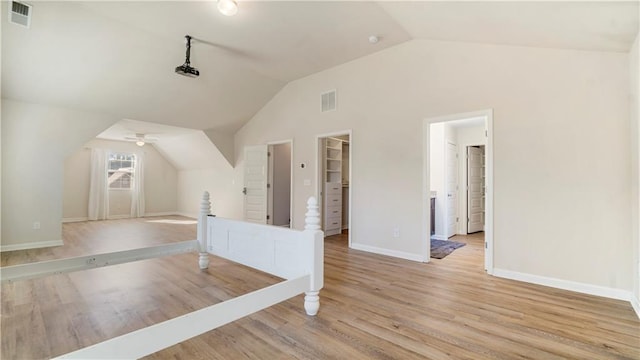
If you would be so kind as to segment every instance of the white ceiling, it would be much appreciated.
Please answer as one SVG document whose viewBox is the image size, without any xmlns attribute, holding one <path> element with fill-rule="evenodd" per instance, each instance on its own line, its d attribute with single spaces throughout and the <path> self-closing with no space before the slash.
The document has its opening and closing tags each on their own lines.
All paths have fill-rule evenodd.
<svg viewBox="0 0 640 360">
<path fill-rule="evenodd" d="M 142 134 L 148 137 L 161 140 L 178 137 L 185 135 L 191 135 L 197 132 L 202 132 L 197 130 L 180 127 L 171 126 L 155 123 L 151 123 L 128 119 L 123 119 L 104 131 L 95 137 L 100 139 L 113 140 L 121 140 L 127 137 L 135 137 L 136 134 Z"/>
<path fill-rule="evenodd" d="M 239 1 L 239 13 L 233 17 L 226 17 L 217 12 L 214 3 L 208 1 L 72 2 L 27 1 L 34 5 L 31 29 L 8 24 L 6 15 L 2 15 L 2 97 L 112 114 L 121 118 L 198 129 L 215 129 L 233 132 L 245 123 L 288 82 L 412 39 L 429 39 L 545 47 L 628 52 L 638 31 L 638 2 L 377 2 Z M 192 65 L 200 70 L 201 76 L 196 79 L 176 75 L 172 70 L 184 62 L 184 34 L 193 35 Z M 382 40 L 373 46 L 366 40 L 371 35 L 378 35 Z M 132 132 L 152 133 L 147 128 L 127 129 Z M 2 12 L 6 14 L 8 2 L 2 1 Z"/>
<path fill-rule="evenodd" d="M 128 137 L 133 137 L 138 133 L 154 139 L 154 141 L 143 146 L 152 146 L 158 150 L 177 170 L 190 170 L 207 168 L 211 162 L 211 157 L 222 157 L 221 153 L 202 130 L 197 130 L 154 123 L 144 122 L 127 119 L 123 119 L 98 135 L 97 138 L 101 139 L 121 141 Z"/>
<path fill-rule="evenodd" d="M 612 1 L 546 1 L 440 2 L 427 1 L 399 2 L 381 2 L 382 7 L 414 38 L 470 42 L 479 42 L 510 45 L 604 51 L 628 52 L 638 32 L 639 1 L 618 2 Z"/>
</svg>

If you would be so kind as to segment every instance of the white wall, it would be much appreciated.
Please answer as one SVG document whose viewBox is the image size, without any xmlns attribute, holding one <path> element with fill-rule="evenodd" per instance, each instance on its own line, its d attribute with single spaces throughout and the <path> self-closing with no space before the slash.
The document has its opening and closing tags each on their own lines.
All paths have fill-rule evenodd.
<svg viewBox="0 0 640 360">
<path fill-rule="evenodd" d="M 2 251 L 61 244 L 61 231 L 64 163 L 64 159 L 88 141 L 117 121 L 118 119 L 110 116 L 2 99 L 2 233 Z M 40 222 L 40 229 L 33 229 L 33 222 Z"/>
<path fill-rule="evenodd" d="M 631 116 L 631 137 L 632 147 L 631 151 L 632 187 L 632 209 L 631 214 L 633 249 L 634 256 L 632 261 L 633 285 L 635 300 L 635 308 L 636 312 L 640 317 L 640 210 L 640 170 L 640 146 L 639 142 L 640 136 L 640 91 L 639 87 L 640 79 L 640 74 L 639 70 L 640 64 L 640 35 L 638 35 L 629 54 L 631 104 L 630 108 Z"/>
<path fill-rule="evenodd" d="M 232 170 L 226 161 L 224 160 L 228 169 L 223 167 L 207 169 L 184 170 L 178 172 L 178 212 L 182 215 L 196 218 L 199 212 L 200 202 L 204 191 L 209 191 L 212 205 L 212 213 L 218 216 L 229 218 L 241 219 L 242 215 L 238 215 L 238 205 L 241 209 L 242 204 L 234 205 L 232 199 L 235 191 L 242 191 L 237 189 L 232 181 Z"/>
<path fill-rule="evenodd" d="M 73 153 L 64 160 L 63 187 L 63 212 L 62 210 L 63 221 L 82 221 L 87 220 L 89 195 L 90 173 L 91 151 L 83 145 L 81 148 Z"/>
<path fill-rule="evenodd" d="M 144 153 L 144 177 L 145 211 L 146 215 L 173 213 L 177 213 L 177 170 L 151 145 L 146 145 L 141 148 L 130 142 L 93 139 L 87 143 L 65 160 L 63 202 L 63 220 L 86 220 L 87 216 L 90 181 L 91 157 L 90 148 L 101 148 L 124 153 Z M 109 200 L 109 216 L 130 216 L 131 192 L 127 190 L 111 190 Z"/>
<path fill-rule="evenodd" d="M 461 127 L 457 129 L 457 140 L 460 147 L 458 152 L 462 153 L 466 152 L 466 146 L 473 145 L 482 145 L 486 144 L 486 139 L 484 135 L 485 128 L 484 125 L 479 126 L 469 127 Z"/>
<path fill-rule="evenodd" d="M 414 40 L 290 83 L 271 100 L 235 137 L 236 183 L 242 179 L 242 147 L 292 137 L 296 144 L 294 175 L 294 228 L 302 229 L 306 197 L 316 194 L 316 160 L 315 135 L 352 128 L 352 221 L 350 228 L 353 245 L 415 259 L 422 257 L 423 192 L 422 185 L 422 119 L 494 108 L 495 249 L 494 266 L 504 270 L 630 291 L 632 287 L 630 216 L 629 66 L 627 54 Z M 338 89 L 338 110 L 325 113 L 319 111 L 320 94 L 327 89 Z M 393 238 L 393 226 L 400 226 L 400 238 Z M 242 204 L 239 191 L 235 203 Z M 306 178 L 312 182 L 310 186 L 303 185 Z M 311 165 L 301 169 L 300 163 Z"/>
<path fill-rule="evenodd" d="M 177 169 L 177 209 L 179 214 L 192 217 L 198 217 L 203 191 L 209 191 L 214 215 L 226 217 L 241 218 L 241 212 L 242 204 L 234 203 L 232 194 L 236 191 L 240 192 L 242 187 L 236 187 L 232 167 L 210 138 L 202 130 L 162 139 L 158 142 L 158 151 Z"/>
</svg>

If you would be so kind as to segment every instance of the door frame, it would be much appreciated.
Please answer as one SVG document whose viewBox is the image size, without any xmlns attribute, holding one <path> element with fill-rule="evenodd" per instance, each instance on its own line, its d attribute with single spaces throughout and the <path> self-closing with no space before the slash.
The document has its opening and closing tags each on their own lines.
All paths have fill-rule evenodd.
<svg viewBox="0 0 640 360">
<path fill-rule="evenodd" d="M 319 211 L 322 215 L 323 198 L 321 193 L 323 186 L 322 187 L 323 177 L 323 161 L 322 154 L 320 150 L 321 146 L 321 139 L 331 137 L 349 135 L 349 201 L 348 212 L 349 210 L 348 219 L 349 224 L 348 239 L 348 247 L 351 249 L 353 232 L 352 212 L 353 204 L 353 184 L 352 180 L 353 168 L 353 137 L 351 128 L 350 129 L 327 133 L 317 134 L 315 137 L 315 159 L 316 163 L 315 170 L 315 197 L 318 199 Z M 321 214 L 321 224 L 323 220 Z"/>
<path fill-rule="evenodd" d="M 293 211 L 294 197 L 294 180 L 293 176 L 294 168 L 294 139 L 284 139 L 286 140 L 270 141 L 266 143 L 268 150 L 270 145 L 277 145 L 289 143 L 290 145 L 290 151 L 291 155 L 290 160 L 290 202 L 289 206 L 290 222 L 290 228 L 293 228 L 294 220 L 295 215 Z M 268 166 L 271 167 L 273 163 L 273 160 L 268 160 Z M 270 179 L 270 175 L 272 169 L 268 168 L 268 174 L 267 178 Z M 267 213 L 270 206 L 273 207 L 273 204 L 267 203 Z"/>
<path fill-rule="evenodd" d="M 494 213 L 493 159 L 494 161 L 493 146 L 493 109 L 486 109 L 484 110 L 426 118 L 423 121 L 423 201 L 422 232 L 423 262 L 430 262 L 430 247 L 429 243 L 430 235 L 430 164 L 430 125 L 433 123 L 445 122 L 480 117 L 485 117 L 486 142 L 485 146 L 485 184 L 486 188 L 485 219 L 485 242 L 484 261 L 485 269 L 488 274 L 493 274 L 494 270 L 494 235 L 493 231 Z"/>
</svg>

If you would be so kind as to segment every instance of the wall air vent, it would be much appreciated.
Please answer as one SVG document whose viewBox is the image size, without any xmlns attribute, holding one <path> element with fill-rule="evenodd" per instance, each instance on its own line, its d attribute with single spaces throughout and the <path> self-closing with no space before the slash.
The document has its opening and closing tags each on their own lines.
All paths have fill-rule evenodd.
<svg viewBox="0 0 640 360">
<path fill-rule="evenodd" d="M 9 4 L 10 11 L 9 12 L 9 22 L 15 24 L 23 26 L 29 28 L 30 26 L 32 11 L 32 6 L 21 2 L 14 1 L 10 1 Z"/>
<path fill-rule="evenodd" d="M 324 112 L 336 110 L 336 90 L 334 90 L 321 94 L 321 111 Z"/>
</svg>

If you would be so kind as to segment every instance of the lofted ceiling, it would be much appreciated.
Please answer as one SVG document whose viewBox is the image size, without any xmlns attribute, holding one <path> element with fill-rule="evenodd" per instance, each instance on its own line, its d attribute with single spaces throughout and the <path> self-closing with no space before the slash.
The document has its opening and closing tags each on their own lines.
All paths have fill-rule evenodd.
<svg viewBox="0 0 640 360">
<path fill-rule="evenodd" d="M 222 16 L 212 1 L 104 1 L 28 1 L 33 7 L 32 26 L 28 29 L 7 23 L 7 1 L 2 1 L 2 96 L 12 99 L 112 114 L 121 118 L 198 129 L 210 129 L 233 133 L 244 124 L 288 82 L 413 39 L 426 39 L 604 51 L 628 52 L 638 32 L 638 2 L 464 2 L 280 1 L 239 1 L 239 13 L 232 17 Z M 194 37 L 191 62 L 202 74 L 196 79 L 176 75 L 172 69 L 184 62 L 186 33 Z M 369 35 L 379 35 L 380 41 L 374 45 L 368 42 Z M 135 132 L 153 132 L 139 126 Z"/>
<path fill-rule="evenodd" d="M 211 162 L 210 158 L 223 156 L 219 150 L 202 130 L 198 130 L 140 121 L 128 119 L 123 119 L 96 136 L 100 139 L 120 141 L 128 138 L 128 141 L 135 142 L 130 139 L 140 133 L 145 137 L 153 139 L 153 141 L 142 146 L 153 146 L 157 150 L 178 170 L 190 170 L 207 168 Z"/>
</svg>

